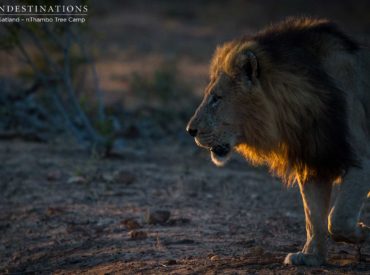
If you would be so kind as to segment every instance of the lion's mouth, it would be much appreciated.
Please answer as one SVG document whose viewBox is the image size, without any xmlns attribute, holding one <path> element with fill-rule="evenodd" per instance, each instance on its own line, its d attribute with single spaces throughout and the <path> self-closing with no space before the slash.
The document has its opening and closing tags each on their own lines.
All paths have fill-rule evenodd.
<svg viewBox="0 0 370 275">
<path fill-rule="evenodd" d="M 212 161 L 218 166 L 223 166 L 230 158 L 231 153 L 232 149 L 232 145 L 230 143 L 226 143 L 217 145 L 212 145 L 212 143 L 214 144 L 213 140 L 209 139 L 211 138 L 205 139 L 201 139 L 198 135 L 195 139 L 195 141 L 197 145 L 210 151 Z"/>
<path fill-rule="evenodd" d="M 224 144 L 222 145 L 217 145 L 210 148 L 210 151 L 216 155 L 216 156 L 221 157 L 225 157 L 230 153 L 231 149 L 229 144 Z"/>
<path fill-rule="evenodd" d="M 223 157 L 227 156 L 230 152 L 231 151 L 231 147 L 230 144 L 225 144 L 217 145 L 211 146 L 213 145 L 208 145 L 207 142 L 202 141 L 202 143 L 199 138 L 195 138 L 195 141 L 197 145 L 208 150 L 214 154 L 219 157 Z M 210 141 L 209 143 L 211 143 Z"/>
<path fill-rule="evenodd" d="M 212 161 L 218 166 L 222 166 L 230 159 L 231 151 L 231 146 L 228 144 L 224 144 L 222 145 L 217 145 L 210 148 L 211 156 Z"/>
</svg>

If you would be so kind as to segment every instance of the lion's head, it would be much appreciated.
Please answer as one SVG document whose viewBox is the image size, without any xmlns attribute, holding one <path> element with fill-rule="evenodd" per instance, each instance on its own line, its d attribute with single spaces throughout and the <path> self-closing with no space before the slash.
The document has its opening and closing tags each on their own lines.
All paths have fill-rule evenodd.
<svg viewBox="0 0 370 275">
<path fill-rule="evenodd" d="M 286 182 L 290 183 L 299 178 L 303 181 L 310 177 L 335 178 L 339 176 L 356 162 L 348 138 L 345 98 L 342 91 L 338 88 L 317 57 L 322 51 L 326 54 L 325 47 L 304 49 L 308 44 L 304 43 L 305 39 L 301 38 L 302 46 L 297 48 L 297 31 L 276 30 L 263 32 L 252 38 L 244 38 L 227 43 L 217 49 L 212 60 L 210 70 L 210 80 L 203 99 L 187 126 L 187 131 L 194 137 L 197 144 L 209 150 L 213 161 L 217 165 L 223 165 L 228 160 L 233 149 L 247 158 L 254 165 L 267 164 L 273 172 Z M 313 33 L 313 39 L 317 36 Z"/>
<path fill-rule="evenodd" d="M 210 82 L 206 88 L 204 97 L 200 105 L 187 125 L 187 130 L 195 139 L 197 145 L 210 150 L 213 162 L 217 165 L 221 165 L 225 164 L 229 157 L 233 148 L 236 148 L 242 144 L 252 144 L 257 147 L 260 140 L 266 138 L 266 132 L 273 133 L 273 129 L 266 129 L 266 127 L 270 128 L 272 119 L 268 117 L 270 113 L 261 85 L 259 77 L 260 70 L 256 54 L 251 49 L 252 45 L 241 44 L 239 45 L 234 42 L 230 42 L 217 49 L 211 64 L 210 75 Z"/>
</svg>

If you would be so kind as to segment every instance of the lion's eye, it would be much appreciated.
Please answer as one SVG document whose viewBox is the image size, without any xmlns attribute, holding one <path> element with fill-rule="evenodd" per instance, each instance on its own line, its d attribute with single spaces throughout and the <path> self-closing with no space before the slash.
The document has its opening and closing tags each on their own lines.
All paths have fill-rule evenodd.
<svg viewBox="0 0 370 275">
<path fill-rule="evenodd" d="M 213 95 L 212 96 L 210 102 L 211 106 L 214 107 L 217 105 L 222 98 L 221 96 L 215 94 Z"/>
</svg>

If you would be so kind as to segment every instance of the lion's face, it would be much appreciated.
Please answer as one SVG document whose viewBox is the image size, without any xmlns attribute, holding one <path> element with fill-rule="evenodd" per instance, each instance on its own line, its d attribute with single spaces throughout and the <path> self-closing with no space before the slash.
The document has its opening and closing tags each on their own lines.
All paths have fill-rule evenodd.
<svg viewBox="0 0 370 275">
<path fill-rule="evenodd" d="M 206 89 L 205 95 L 200 105 L 191 119 L 188 125 L 189 132 L 195 137 L 195 141 L 199 147 L 200 146 L 210 150 L 213 161 L 220 166 L 222 164 L 227 160 L 233 146 L 237 143 L 240 138 L 241 132 L 241 123 L 238 118 L 233 107 L 238 100 L 238 96 L 237 91 L 230 91 L 232 84 L 232 80 L 225 74 L 221 74 L 219 77 L 211 81 Z M 190 131 L 197 131 L 195 133 Z"/>
<path fill-rule="evenodd" d="M 189 134 L 193 136 L 197 145 L 210 151 L 213 162 L 217 165 L 222 165 L 226 163 L 232 150 L 235 146 L 244 142 L 247 138 L 245 135 L 245 116 L 254 111 L 256 111 L 254 102 L 258 92 L 256 89 L 260 85 L 256 85 L 258 81 L 254 72 L 255 68 L 251 65 L 250 60 L 247 60 L 248 56 L 244 55 L 241 66 L 236 66 L 233 76 L 220 70 L 213 76 L 205 91 L 204 98 L 193 116 L 190 120 L 187 127 Z"/>
</svg>

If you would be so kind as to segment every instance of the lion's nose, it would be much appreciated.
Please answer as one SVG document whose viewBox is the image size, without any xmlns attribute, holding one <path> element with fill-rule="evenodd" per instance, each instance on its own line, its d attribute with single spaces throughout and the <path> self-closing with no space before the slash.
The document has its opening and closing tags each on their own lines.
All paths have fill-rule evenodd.
<svg viewBox="0 0 370 275">
<path fill-rule="evenodd" d="M 197 134 L 197 129 L 193 129 L 188 127 L 187 130 L 189 134 L 193 137 L 195 137 Z"/>
</svg>

